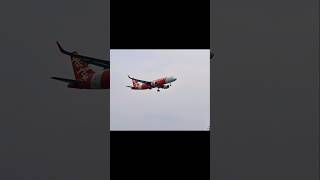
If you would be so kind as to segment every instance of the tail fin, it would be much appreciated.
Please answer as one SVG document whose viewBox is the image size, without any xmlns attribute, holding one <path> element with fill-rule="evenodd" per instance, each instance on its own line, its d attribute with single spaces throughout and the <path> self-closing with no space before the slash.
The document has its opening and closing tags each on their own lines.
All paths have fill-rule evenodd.
<svg viewBox="0 0 320 180">
<path fill-rule="evenodd" d="M 138 81 L 134 80 L 132 80 L 133 86 L 135 88 L 137 88 L 139 85 Z"/>
<path fill-rule="evenodd" d="M 71 58 L 71 62 L 73 67 L 74 73 L 76 80 L 86 81 L 89 78 L 96 72 L 90 68 L 87 63 L 81 60 L 81 58 L 74 56 L 70 56 Z M 73 53 L 74 55 L 78 55 L 78 54 L 75 50 Z"/>
<path fill-rule="evenodd" d="M 76 80 L 82 81 L 86 81 L 89 78 L 95 73 L 94 70 L 91 69 L 83 58 L 89 58 L 84 56 L 79 55 L 76 51 L 72 52 L 67 51 L 63 49 L 59 42 L 56 42 L 60 51 L 64 54 L 69 55 L 71 58 L 71 62 L 73 67 L 74 73 Z"/>
</svg>

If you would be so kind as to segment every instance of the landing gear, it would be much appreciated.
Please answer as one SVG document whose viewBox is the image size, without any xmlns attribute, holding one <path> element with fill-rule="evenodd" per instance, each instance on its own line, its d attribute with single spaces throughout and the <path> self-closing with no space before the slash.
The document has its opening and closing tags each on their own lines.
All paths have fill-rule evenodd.
<svg viewBox="0 0 320 180">
<path fill-rule="evenodd" d="M 157 89 L 158 92 L 161 90 Z"/>
</svg>

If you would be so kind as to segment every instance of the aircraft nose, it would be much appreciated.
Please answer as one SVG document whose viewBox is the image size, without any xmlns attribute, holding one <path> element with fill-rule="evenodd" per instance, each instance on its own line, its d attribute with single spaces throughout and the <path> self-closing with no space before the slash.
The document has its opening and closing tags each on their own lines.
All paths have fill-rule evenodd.
<svg viewBox="0 0 320 180">
<path fill-rule="evenodd" d="M 177 78 L 176 78 L 172 76 L 170 76 L 167 80 L 169 81 L 167 82 L 172 82 L 176 81 Z"/>
</svg>

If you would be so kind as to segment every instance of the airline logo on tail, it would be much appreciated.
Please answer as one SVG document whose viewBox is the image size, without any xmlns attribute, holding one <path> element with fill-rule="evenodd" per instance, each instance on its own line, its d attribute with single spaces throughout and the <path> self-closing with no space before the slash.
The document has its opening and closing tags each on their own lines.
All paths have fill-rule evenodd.
<svg viewBox="0 0 320 180">
<path fill-rule="evenodd" d="M 76 51 L 72 52 L 67 51 L 63 49 L 59 43 L 57 42 L 59 49 L 62 53 L 70 56 L 73 69 L 75 78 L 75 79 L 76 80 L 57 77 L 52 77 L 52 79 L 68 83 L 68 87 L 70 88 L 85 89 L 109 89 L 110 87 L 110 72 L 109 70 L 110 66 L 110 62 L 105 60 L 102 60 L 85 56 L 81 55 L 79 55 Z M 94 70 L 89 67 L 89 64 L 101 67 L 104 69 L 102 71 L 96 72 Z"/>
<path fill-rule="evenodd" d="M 88 64 L 82 61 L 81 60 L 81 59 L 77 57 L 72 57 L 71 55 L 71 62 L 74 70 L 75 78 L 78 80 L 86 81 L 96 72 L 89 68 Z M 78 55 L 78 53 L 77 52 L 73 52 L 74 55 Z"/>
<path fill-rule="evenodd" d="M 134 80 L 132 80 L 133 86 L 133 87 L 138 88 L 139 86 L 139 85 L 138 81 Z"/>
</svg>

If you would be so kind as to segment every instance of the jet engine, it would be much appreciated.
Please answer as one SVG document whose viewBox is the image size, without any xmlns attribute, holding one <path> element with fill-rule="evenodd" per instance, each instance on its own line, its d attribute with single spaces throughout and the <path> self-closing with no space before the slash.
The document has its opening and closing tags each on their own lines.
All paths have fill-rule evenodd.
<svg viewBox="0 0 320 180">
<path fill-rule="evenodd" d="M 164 84 L 163 89 L 167 89 L 171 86 L 168 85 L 165 85 Z"/>
</svg>

